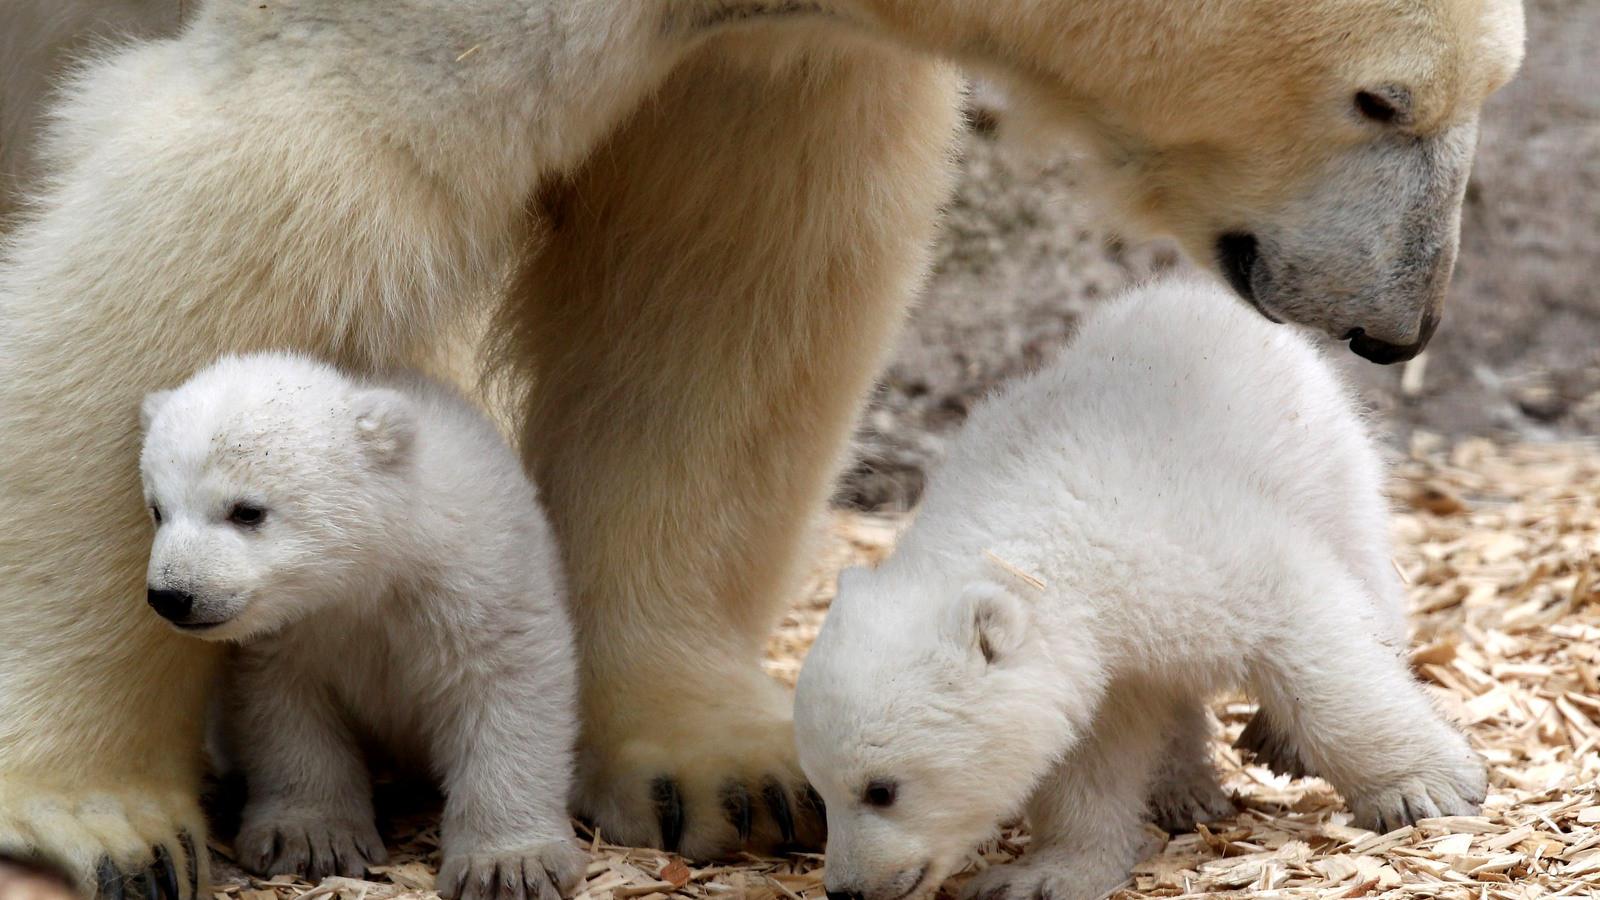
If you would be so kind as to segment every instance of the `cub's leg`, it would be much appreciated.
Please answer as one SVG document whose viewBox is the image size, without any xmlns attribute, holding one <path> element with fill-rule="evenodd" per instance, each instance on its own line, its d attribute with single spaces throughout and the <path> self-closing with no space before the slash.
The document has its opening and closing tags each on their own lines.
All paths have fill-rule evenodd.
<svg viewBox="0 0 1600 900">
<path fill-rule="evenodd" d="M 1040 787 L 1027 808 L 1033 843 L 1019 860 L 987 869 L 963 887 L 963 900 L 1097 900 L 1126 880 L 1132 867 L 1152 845 L 1150 835 L 1144 830 L 1145 804 L 1167 743 L 1166 733 L 1172 716 L 1169 697 L 1154 699 L 1146 686 L 1118 685 L 1107 695 L 1095 717 L 1092 731 Z"/>
<path fill-rule="evenodd" d="M 1303 552 L 1282 554 L 1292 564 L 1272 588 L 1285 615 L 1281 626 L 1266 641 L 1250 675 L 1263 710 L 1303 759 L 1308 769 L 1327 779 L 1345 797 L 1360 826 L 1384 832 L 1432 815 L 1476 815 L 1486 794 L 1486 770 L 1462 734 L 1446 721 L 1413 678 L 1406 664 L 1366 625 L 1364 583 L 1331 558 Z"/>
<path fill-rule="evenodd" d="M 937 207 L 946 195 L 959 85 L 953 73 L 923 58 L 871 45 L 795 46 L 807 34 L 748 27 L 732 41 L 716 40 L 688 63 L 572 181 L 546 191 L 551 241 L 523 270 L 508 310 L 509 362 L 535 381 L 523 443 L 567 554 L 582 661 L 582 725 L 576 805 L 611 841 L 667 847 L 697 857 L 790 844 L 818 845 L 824 823 L 794 759 L 790 695 L 760 670 L 763 645 L 806 559 L 801 550 L 827 495 L 857 411 L 923 272 Z"/>
<path fill-rule="evenodd" d="M 1311 496 L 1309 528 L 1327 537 L 1340 560 L 1362 581 L 1365 588 L 1359 598 L 1371 611 L 1363 626 L 1395 654 L 1406 659 L 1409 649 L 1409 625 L 1406 593 L 1392 563 L 1385 471 L 1378 453 L 1363 431 L 1336 417 L 1327 447 L 1320 447 L 1311 468 L 1293 469 L 1297 485 L 1308 479 L 1318 487 Z M 1288 732 L 1265 711 L 1256 712 L 1233 745 L 1277 774 L 1301 777 L 1313 774 Z M 1332 405 L 1346 402 L 1342 397 L 1332 396 L 1323 399 Z"/>
<path fill-rule="evenodd" d="M 279 661 L 270 643 L 243 649 L 238 653 L 223 701 L 229 753 L 245 774 L 248 795 L 235 848 L 240 864 L 259 875 L 296 874 L 317 882 L 327 875 L 361 876 L 368 865 L 386 862 L 386 850 L 375 826 L 368 769 L 344 715 L 325 684 L 304 678 L 304 661 Z"/>
<path fill-rule="evenodd" d="M 446 801 L 441 830 L 443 858 L 438 883 L 442 895 L 463 900 L 550 900 L 570 894 L 584 874 L 588 857 L 575 843 L 567 811 L 577 733 L 576 674 L 570 627 L 553 614 L 540 621 L 524 621 L 474 635 L 470 661 L 434 694 L 447 702 L 433 740 L 433 755 L 443 776 Z"/>
<path fill-rule="evenodd" d="M 1233 815 L 1236 811 L 1233 802 L 1220 785 L 1212 755 L 1210 722 L 1205 707 L 1198 699 L 1184 698 L 1175 704 L 1170 725 L 1169 737 L 1159 763 L 1148 805 L 1153 822 L 1170 833 L 1191 831 L 1197 822 L 1209 822 Z"/>
</svg>

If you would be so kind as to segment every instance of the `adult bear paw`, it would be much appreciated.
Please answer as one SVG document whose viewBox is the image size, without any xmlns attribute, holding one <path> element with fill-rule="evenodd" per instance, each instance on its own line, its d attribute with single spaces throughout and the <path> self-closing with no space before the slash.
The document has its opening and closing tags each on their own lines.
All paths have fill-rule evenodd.
<svg viewBox="0 0 1600 900">
<path fill-rule="evenodd" d="M 826 820 L 821 802 L 799 771 L 793 740 L 792 703 L 786 692 L 755 670 L 748 681 L 723 684 L 714 698 L 684 694 L 666 695 L 659 689 L 639 692 L 633 702 L 615 700 L 633 693 L 625 689 L 611 691 L 612 704 L 590 703 L 580 754 L 576 807 L 579 815 L 595 823 L 604 839 L 627 845 L 657 847 L 698 859 L 726 857 L 741 851 L 762 852 L 820 848 Z"/>
<path fill-rule="evenodd" d="M 473 853 L 447 858 L 441 867 L 437 883 L 440 894 L 450 900 L 558 900 L 571 895 L 581 881 L 587 868 L 588 855 L 568 839 L 558 839 L 524 849 L 494 853 Z"/>
<path fill-rule="evenodd" d="M 0 781 L 0 852 L 19 860 L 35 860 L 66 873 L 80 891 L 107 900 L 194 900 L 207 880 L 204 821 L 195 798 L 186 793 L 124 785 L 114 789 L 73 791 L 38 787 L 9 780 Z"/>
</svg>

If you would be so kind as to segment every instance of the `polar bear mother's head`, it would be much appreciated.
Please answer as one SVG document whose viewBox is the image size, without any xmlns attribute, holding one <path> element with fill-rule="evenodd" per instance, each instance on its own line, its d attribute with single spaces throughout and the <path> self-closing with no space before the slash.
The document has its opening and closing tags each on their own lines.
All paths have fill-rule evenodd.
<svg viewBox="0 0 1600 900">
<path fill-rule="evenodd" d="M 1009 92 L 1016 113 L 1006 121 L 1050 136 L 1064 128 L 1086 152 L 1086 185 L 1133 231 L 1174 236 L 1193 260 L 1210 267 L 1268 319 L 1296 322 L 1350 342 L 1353 352 L 1382 364 L 1407 359 L 1421 351 L 1438 323 L 1458 244 L 1459 220 L 1482 105 L 1520 66 L 1525 31 L 1520 0 L 926 0 L 835 0 L 838 6 L 881 31 L 952 57 Z"/>
</svg>

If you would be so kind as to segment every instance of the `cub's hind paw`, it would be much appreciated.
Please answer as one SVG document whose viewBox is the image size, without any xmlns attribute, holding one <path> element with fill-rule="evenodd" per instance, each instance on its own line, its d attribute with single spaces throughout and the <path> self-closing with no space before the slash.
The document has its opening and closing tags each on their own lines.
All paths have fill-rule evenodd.
<svg viewBox="0 0 1600 900">
<path fill-rule="evenodd" d="M 1148 806 L 1151 822 L 1170 834 L 1193 831 L 1197 823 L 1209 823 L 1235 815 L 1238 811 L 1233 801 L 1217 782 L 1213 774 L 1207 773 L 1207 777 L 1182 780 L 1165 780 L 1158 782 L 1150 797 Z"/>
<path fill-rule="evenodd" d="M 1308 777 L 1315 774 L 1305 762 L 1298 747 L 1284 729 L 1279 726 L 1263 711 L 1257 710 L 1233 744 L 1246 758 L 1265 766 L 1275 774 L 1298 778 Z"/>
</svg>

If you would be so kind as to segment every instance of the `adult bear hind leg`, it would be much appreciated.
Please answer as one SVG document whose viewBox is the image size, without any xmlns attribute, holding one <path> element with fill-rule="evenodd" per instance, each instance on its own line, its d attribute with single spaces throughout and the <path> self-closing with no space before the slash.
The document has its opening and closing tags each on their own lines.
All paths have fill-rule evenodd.
<svg viewBox="0 0 1600 900">
<path fill-rule="evenodd" d="M 773 28 L 717 38 L 677 70 L 660 93 L 573 178 L 544 192 L 551 237 L 521 273 L 503 324 L 505 361 L 534 383 L 523 444 L 566 550 L 581 649 L 583 718 L 576 806 L 611 840 L 668 847 L 696 857 L 820 841 L 823 821 L 794 759 L 790 695 L 760 670 L 761 650 L 802 561 L 803 538 L 821 510 L 860 404 L 923 270 L 938 205 L 947 195 L 959 84 L 953 73 L 928 60 L 867 44 L 794 47 L 807 33 Z"/>
</svg>

